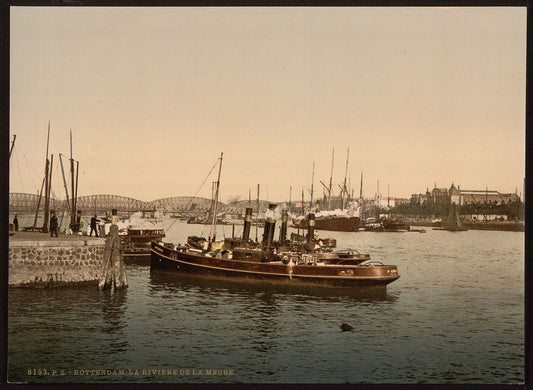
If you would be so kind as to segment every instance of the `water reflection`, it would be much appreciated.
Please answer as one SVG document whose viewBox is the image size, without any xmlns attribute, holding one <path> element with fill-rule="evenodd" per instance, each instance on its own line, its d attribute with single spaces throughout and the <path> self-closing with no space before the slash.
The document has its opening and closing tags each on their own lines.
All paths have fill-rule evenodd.
<svg viewBox="0 0 533 390">
<path fill-rule="evenodd" d="M 98 301 L 102 315 L 103 322 L 102 329 L 102 333 L 107 335 L 111 338 L 108 347 L 110 353 L 117 353 L 126 351 L 129 347 L 128 338 L 124 336 L 124 330 L 127 326 L 125 315 L 127 300 L 127 289 L 112 290 L 108 290 L 98 291 Z"/>
<path fill-rule="evenodd" d="M 309 299 L 324 302 L 337 302 L 341 299 L 346 299 L 353 302 L 364 302 L 369 303 L 382 301 L 395 302 L 399 297 L 395 294 L 389 294 L 385 288 L 368 288 L 352 289 L 328 287 L 318 287 L 306 285 L 293 285 L 270 283 L 265 281 L 234 279 L 227 278 L 172 274 L 163 272 L 150 271 L 149 287 L 155 291 L 170 289 L 181 291 L 196 292 L 203 294 L 227 294 L 249 298 L 253 297 L 261 299 L 270 305 L 275 305 L 278 300 L 283 300 L 287 298 L 304 300 L 308 303 Z"/>
</svg>

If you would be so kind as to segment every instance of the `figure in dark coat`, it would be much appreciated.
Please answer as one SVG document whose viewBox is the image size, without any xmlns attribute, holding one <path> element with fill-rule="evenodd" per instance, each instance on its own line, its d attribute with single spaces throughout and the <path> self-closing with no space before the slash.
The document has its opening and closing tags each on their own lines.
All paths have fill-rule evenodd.
<svg viewBox="0 0 533 390">
<path fill-rule="evenodd" d="M 50 231 L 51 237 L 56 236 L 54 237 L 58 237 L 58 219 L 55 214 L 54 212 L 51 213 L 50 222 Z"/>
<path fill-rule="evenodd" d="M 95 214 L 91 219 L 90 224 L 90 228 L 91 228 L 90 232 L 90 236 L 92 236 L 93 231 L 95 232 L 95 236 L 98 237 L 97 222 L 101 221 L 95 217 L 97 216 Z"/>
<path fill-rule="evenodd" d="M 15 215 L 13 222 L 15 230 L 16 231 L 20 230 L 19 229 L 19 227 L 17 215 Z"/>
</svg>

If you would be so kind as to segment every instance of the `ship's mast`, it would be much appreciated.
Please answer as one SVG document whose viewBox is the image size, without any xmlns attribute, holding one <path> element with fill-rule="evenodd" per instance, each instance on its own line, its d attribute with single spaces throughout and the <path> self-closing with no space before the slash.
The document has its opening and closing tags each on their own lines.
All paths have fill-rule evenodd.
<svg viewBox="0 0 533 390">
<path fill-rule="evenodd" d="M 313 162 L 312 178 L 310 196 L 310 212 L 313 212 L 314 207 L 313 206 L 313 202 L 314 184 L 314 178 L 315 166 L 315 162 Z"/>
<path fill-rule="evenodd" d="M 48 227 L 49 209 L 50 186 L 49 176 L 50 166 L 50 162 L 48 158 L 49 146 L 50 124 L 50 120 L 48 123 L 48 129 L 47 144 L 46 153 L 45 176 L 45 205 L 44 216 L 43 229 L 46 233 Z"/>
<path fill-rule="evenodd" d="M 70 156 L 71 178 L 71 189 L 72 197 L 71 218 L 71 228 L 74 232 L 74 228 L 76 220 L 76 197 L 74 183 L 74 163 L 73 156 L 72 135 L 72 131 L 70 128 Z"/>
<path fill-rule="evenodd" d="M 62 154 L 59 154 L 61 168 L 63 181 L 66 195 L 66 199 L 67 209 L 68 211 L 70 208 L 70 202 L 67 185 L 66 180 L 63 163 L 62 160 Z"/>
<path fill-rule="evenodd" d="M 331 205 L 332 187 L 332 178 L 334 163 L 334 149 L 333 147 L 332 153 L 331 168 L 329 184 L 328 204 L 328 210 L 331 210 Z"/>
<path fill-rule="evenodd" d="M 16 135 L 13 135 L 13 139 L 11 145 L 9 153 L 9 158 L 11 157 L 13 149 L 15 143 Z"/>
<path fill-rule="evenodd" d="M 217 208 L 218 204 L 219 189 L 220 183 L 221 169 L 222 165 L 223 153 L 221 153 L 219 167 L 218 176 L 216 184 L 216 188 L 214 204 L 213 211 L 211 229 L 209 239 L 209 247 L 210 247 L 214 237 L 216 225 Z"/>
<path fill-rule="evenodd" d="M 346 208 L 345 207 L 345 201 L 348 195 L 347 184 L 348 163 L 349 159 L 349 147 L 347 150 L 347 156 L 346 163 L 344 180 L 343 191 L 344 195 L 342 199 L 342 209 Z"/>
<path fill-rule="evenodd" d="M 257 187 L 257 208 L 256 221 L 255 236 L 255 241 L 258 242 L 258 222 L 260 203 L 259 197 L 260 191 L 260 184 L 258 184 Z"/>
<path fill-rule="evenodd" d="M 301 208 L 302 216 L 306 215 L 305 214 L 304 205 L 304 191 L 302 188 L 301 204 Z"/>
<path fill-rule="evenodd" d="M 387 207 L 390 208 L 390 186 L 388 183 L 387 190 Z"/>
<path fill-rule="evenodd" d="M 48 128 L 47 143 L 45 163 L 45 173 L 39 196 L 33 227 L 35 229 L 38 217 L 43 188 L 44 186 L 45 192 L 45 213 L 43 226 L 43 230 L 47 232 L 48 218 L 48 212 L 46 202 L 47 204 L 47 193 L 49 189 L 49 167 L 48 152 L 49 146 L 50 124 L 50 120 L 48 123 Z"/>
<path fill-rule="evenodd" d="M 360 189 L 359 199 L 361 200 L 363 196 L 363 170 L 361 170 L 361 174 Z"/>
<path fill-rule="evenodd" d="M 46 229 L 47 231 L 48 217 L 46 207 L 46 193 L 49 189 L 48 178 L 49 180 L 49 167 L 48 152 L 49 144 L 50 124 L 50 120 L 48 124 L 47 146 L 46 150 L 45 169 L 45 173 L 39 194 L 39 197 L 33 224 L 33 230 L 35 230 L 36 225 L 38 217 L 41 201 L 42 196 L 43 188 L 45 189 L 45 220 L 43 226 L 43 230 Z"/>
<path fill-rule="evenodd" d="M 377 218 L 379 218 L 380 214 L 380 206 L 381 202 L 380 197 L 379 180 L 377 180 Z"/>
<path fill-rule="evenodd" d="M 328 207 L 327 205 L 328 210 L 331 210 L 331 206 L 332 188 L 332 176 L 333 172 L 334 156 L 334 147 L 332 153 L 331 167 L 331 171 L 330 175 L 329 186 L 328 186 L 321 181 L 319 182 L 323 185 L 324 189 L 324 190 L 328 192 L 328 198 L 327 196 L 328 203 Z M 342 194 L 342 188 L 341 190 L 341 196 Z M 324 200 L 326 199 L 324 195 Z"/>
</svg>

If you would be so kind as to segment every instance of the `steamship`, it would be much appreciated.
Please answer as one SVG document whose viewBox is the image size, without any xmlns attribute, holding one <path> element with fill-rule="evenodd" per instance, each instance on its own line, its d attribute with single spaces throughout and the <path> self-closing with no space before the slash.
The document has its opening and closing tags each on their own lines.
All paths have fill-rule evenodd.
<svg viewBox="0 0 533 390">
<path fill-rule="evenodd" d="M 366 287 L 385 288 L 390 283 L 399 278 L 397 267 L 368 260 L 368 255 L 361 257 L 357 252 L 347 251 L 331 251 L 331 241 L 323 248 L 315 238 L 314 229 L 314 215 L 309 213 L 305 240 L 287 240 L 287 212 L 283 210 L 279 240 L 274 242 L 275 218 L 267 216 L 265 222 L 262 243 L 254 243 L 249 239 L 251 225 L 252 209 L 247 207 L 246 211 L 242 238 L 230 238 L 225 240 L 224 247 L 213 251 L 211 247 L 212 237 L 209 238 L 207 250 L 196 249 L 185 245 L 151 242 L 151 271 L 178 275 L 190 275 L 236 281 L 248 281 L 278 283 L 293 286 L 313 286 L 343 288 L 355 288 Z"/>
<path fill-rule="evenodd" d="M 127 218 L 118 221 L 119 231 L 124 258 L 127 262 L 131 261 L 149 263 L 151 250 L 151 241 L 161 242 L 165 235 L 165 231 L 159 220 L 152 211 L 141 211 L 133 214 Z M 104 227 L 104 233 L 108 232 L 111 224 L 108 219 Z"/>
<path fill-rule="evenodd" d="M 325 217 L 315 218 L 315 229 L 319 230 L 351 232 L 358 231 L 360 224 L 360 218 L 355 216 L 323 216 Z M 304 218 L 293 218 L 293 227 L 300 229 L 308 229 L 308 220 Z"/>
<path fill-rule="evenodd" d="M 374 220 L 370 219 L 366 220 L 362 228 L 362 230 L 370 232 L 407 232 L 411 230 L 410 225 L 403 221 L 399 219 L 385 218 Z"/>
</svg>

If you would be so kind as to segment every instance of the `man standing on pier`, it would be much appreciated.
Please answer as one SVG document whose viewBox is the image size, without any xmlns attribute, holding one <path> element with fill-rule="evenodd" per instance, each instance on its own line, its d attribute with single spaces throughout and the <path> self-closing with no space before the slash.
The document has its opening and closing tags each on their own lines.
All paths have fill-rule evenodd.
<svg viewBox="0 0 533 390">
<path fill-rule="evenodd" d="M 54 211 L 51 212 L 50 223 L 50 233 L 52 238 L 55 234 L 55 237 L 58 237 L 58 219 L 56 216 Z"/>
<path fill-rule="evenodd" d="M 13 222 L 15 231 L 18 231 L 19 230 L 19 226 L 18 221 L 17 214 L 15 214 Z"/>
<path fill-rule="evenodd" d="M 95 232 L 95 236 L 98 237 L 97 222 L 101 221 L 97 219 L 95 214 L 91 219 L 90 224 L 91 229 L 90 232 L 90 236 L 92 236 L 93 231 Z"/>
</svg>

